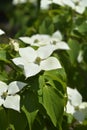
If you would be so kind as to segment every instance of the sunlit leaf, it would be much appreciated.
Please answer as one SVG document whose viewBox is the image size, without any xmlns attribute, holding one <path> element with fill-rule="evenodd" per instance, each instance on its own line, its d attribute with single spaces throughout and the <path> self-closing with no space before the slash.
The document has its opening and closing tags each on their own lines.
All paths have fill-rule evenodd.
<svg viewBox="0 0 87 130">
<path fill-rule="evenodd" d="M 58 92 L 59 91 L 51 87 L 46 85 L 47 86 L 43 87 L 43 103 L 42 103 L 45 108 L 47 112 L 47 113 L 51 119 L 54 125 L 55 126 L 56 126 L 61 123 L 63 113 L 64 103 L 64 97 Z"/>
</svg>

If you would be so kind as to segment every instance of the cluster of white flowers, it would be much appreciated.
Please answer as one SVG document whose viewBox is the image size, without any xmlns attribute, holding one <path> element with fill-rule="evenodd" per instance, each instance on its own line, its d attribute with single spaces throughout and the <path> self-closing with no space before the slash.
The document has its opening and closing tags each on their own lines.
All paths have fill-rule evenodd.
<svg viewBox="0 0 87 130">
<path fill-rule="evenodd" d="M 57 4 L 61 6 L 69 6 L 70 7 L 78 13 L 82 14 L 85 10 L 85 9 L 87 6 L 87 0 L 41 0 L 41 8 L 43 9 L 47 9 L 48 8 L 50 4 L 55 3 L 53 4 Z"/>
<path fill-rule="evenodd" d="M 14 49 L 14 50 L 19 52 L 20 57 L 18 57 L 11 60 L 17 65 L 23 68 L 24 69 L 24 73 L 26 77 L 27 78 L 33 76 L 37 74 L 42 70 L 48 71 L 51 70 L 62 68 L 62 67 L 59 61 L 56 57 L 50 55 L 56 50 L 59 49 L 69 50 L 69 47 L 67 43 L 63 41 L 62 40 L 62 36 L 60 32 L 58 31 L 56 31 L 52 36 L 44 34 L 38 34 L 34 35 L 31 37 L 20 37 L 19 39 L 28 44 L 30 45 L 28 46 L 23 48 L 19 48 L 19 46 L 17 42 L 10 38 L 10 44 L 8 44 L 15 48 Z M 12 82 L 8 85 L 0 80 L 0 106 L 2 105 L 7 108 L 10 108 L 15 110 L 20 111 L 20 97 L 17 93 L 27 84 L 17 81 Z M 5 33 L 4 31 L 0 29 L 0 35 L 6 34 Z M 34 46 L 38 47 L 36 48 L 38 49 L 34 49 Z"/>
<path fill-rule="evenodd" d="M 52 51 L 54 51 L 58 49 L 63 49 L 68 50 L 69 48 L 68 44 L 63 41 L 61 41 L 62 39 L 61 33 L 58 31 L 57 31 L 51 36 L 44 34 L 38 34 L 34 35 L 31 37 L 20 37 L 21 40 L 26 43 L 30 45 L 29 46 L 24 48 L 19 48 L 19 53 L 20 57 L 14 58 L 12 61 L 17 65 L 23 68 L 24 68 L 24 73 L 26 77 L 27 78 L 33 76 L 37 74 L 42 70 L 48 71 L 46 70 L 52 70 L 57 69 L 62 67 L 60 63 L 57 58 L 56 58 L 50 55 L 54 52 Z M 39 49 L 34 50 L 32 46 L 37 46 L 38 48 Z"/>
<path fill-rule="evenodd" d="M 70 7 L 78 13 L 81 14 L 85 11 L 85 9 L 87 6 L 87 0 L 41 0 L 41 9 L 48 9 L 49 7 L 49 5 L 55 3 L 53 4 L 57 4 L 61 6 L 69 6 Z M 36 2 L 36 0 L 13 0 L 13 4 L 15 5 L 18 4 L 22 4 L 28 2 L 30 2 L 35 4 Z"/>
<path fill-rule="evenodd" d="M 16 94 L 20 91 L 22 91 L 20 90 L 28 84 L 18 81 L 14 81 L 12 82 L 8 85 L 5 83 L 1 81 L 0 82 L 0 106 L 2 106 L 2 105 L 6 108 L 10 108 L 19 112 L 20 112 L 20 95 Z M 0 30 L 0 35 L 6 34 L 5 33 L 1 28 Z"/>
<path fill-rule="evenodd" d="M 2 105 L 6 108 L 10 108 L 20 112 L 20 97 L 17 93 L 25 86 L 28 84 L 18 81 L 14 81 L 12 82 L 8 85 L 5 83 L 1 81 L 0 82 L 0 106 L 2 106 Z"/>
<path fill-rule="evenodd" d="M 78 92 L 76 88 L 74 89 L 73 89 L 69 87 L 67 87 L 68 100 L 65 111 L 70 114 L 72 114 L 77 121 L 81 123 L 87 118 L 87 102 L 82 102 L 82 97 L 80 93 Z"/>
<path fill-rule="evenodd" d="M 43 9 L 48 9 L 50 4 L 54 4 L 52 3 L 60 5 L 61 6 L 69 6 L 70 7 L 78 13 L 81 14 L 85 11 L 85 9 L 87 6 L 87 0 L 41 0 L 41 6 L 40 4 L 42 10 Z M 28 2 L 34 3 L 35 5 L 36 1 L 37 0 L 13 0 L 13 4 L 15 5 L 18 4 L 22 4 Z"/>
<path fill-rule="evenodd" d="M 49 45 L 53 50 L 54 51 L 58 49 L 69 50 L 69 47 L 66 42 L 62 41 L 62 33 L 61 35 L 60 31 L 57 31 L 53 33 L 52 36 L 45 34 L 38 34 L 34 35 L 31 37 L 20 37 L 19 39 L 26 43 L 32 45 L 30 46 L 35 46 L 40 47 Z"/>
</svg>

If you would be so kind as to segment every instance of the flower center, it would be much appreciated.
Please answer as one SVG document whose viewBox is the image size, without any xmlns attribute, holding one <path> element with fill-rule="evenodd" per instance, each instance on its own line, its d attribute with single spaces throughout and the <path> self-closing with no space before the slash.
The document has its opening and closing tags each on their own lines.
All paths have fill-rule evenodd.
<svg viewBox="0 0 87 130">
<path fill-rule="evenodd" d="M 34 63 L 40 65 L 41 59 L 40 57 L 37 57 Z"/>
<path fill-rule="evenodd" d="M 51 43 L 52 45 L 56 45 L 57 42 L 56 41 L 52 41 Z"/>
<path fill-rule="evenodd" d="M 36 39 L 35 38 L 34 43 L 38 43 L 39 41 L 40 40 Z"/>
<path fill-rule="evenodd" d="M 75 110 L 79 110 L 79 106 L 75 106 Z"/>
<path fill-rule="evenodd" d="M 79 4 L 79 2 L 76 2 L 75 5 L 78 6 Z"/>
<path fill-rule="evenodd" d="M 79 4 L 79 0 L 74 0 L 75 5 L 78 6 Z"/>
<path fill-rule="evenodd" d="M 5 100 L 8 94 L 6 93 L 8 92 L 3 92 L 2 96 L 1 94 L 2 99 L 4 99 Z"/>
</svg>

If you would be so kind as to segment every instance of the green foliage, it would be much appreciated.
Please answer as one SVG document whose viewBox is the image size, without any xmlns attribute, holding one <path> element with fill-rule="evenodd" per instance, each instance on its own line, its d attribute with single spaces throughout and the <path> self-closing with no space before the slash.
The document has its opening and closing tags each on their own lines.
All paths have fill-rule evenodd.
<svg viewBox="0 0 87 130">
<path fill-rule="evenodd" d="M 5 130 L 8 126 L 8 120 L 6 114 L 6 110 L 5 112 L 4 108 L 0 107 L 0 129 Z M 4 123 L 4 124 L 3 125 L 3 123 Z"/>
<path fill-rule="evenodd" d="M 23 104 L 22 109 L 24 112 L 28 121 L 29 126 L 30 130 L 32 129 L 32 126 L 38 112 L 38 100 L 37 96 L 34 92 L 30 91 L 29 93 L 29 91 L 24 95 L 26 95 L 23 100 Z"/>
<path fill-rule="evenodd" d="M 61 123 L 62 116 L 64 104 L 64 100 L 62 96 L 58 91 L 58 90 L 55 89 L 50 87 L 51 86 L 45 86 L 43 89 L 43 104 L 46 110 L 52 121 L 54 125 L 55 126 L 56 126 Z"/>
</svg>

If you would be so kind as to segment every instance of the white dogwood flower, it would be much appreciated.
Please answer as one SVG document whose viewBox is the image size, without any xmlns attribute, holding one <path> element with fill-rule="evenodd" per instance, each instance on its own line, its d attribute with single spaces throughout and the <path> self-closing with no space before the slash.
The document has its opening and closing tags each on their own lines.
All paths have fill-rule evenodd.
<svg viewBox="0 0 87 130">
<path fill-rule="evenodd" d="M 61 6 L 69 6 L 70 7 L 78 13 L 82 14 L 85 10 L 85 9 L 87 6 L 87 0 L 41 0 L 41 9 L 48 9 L 49 7 L 49 5 L 55 3 L 53 4 L 57 4 Z"/>
<path fill-rule="evenodd" d="M 62 35 L 59 31 L 55 31 L 57 32 L 54 32 L 52 36 L 50 38 L 48 44 L 51 45 L 51 46 L 53 50 L 54 51 L 58 49 L 67 50 L 69 50 L 70 49 L 67 43 L 63 41 L 62 40 Z"/>
<path fill-rule="evenodd" d="M 26 0 L 13 0 L 13 4 L 15 5 L 20 3 L 23 4 L 21 3 L 26 3 L 28 1 Z"/>
<path fill-rule="evenodd" d="M 70 50 L 69 49 L 69 47 L 67 43 L 63 41 L 62 40 L 62 36 L 60 32 L 59 31 L 55 31 L 57 32 L 54 32 L 52 36 L 45 34 L 38 34 L 34 35 L 31 37 L 20 37 L 19 39 L 26 43 L 31 45 L 32 46 L 39 46 L 37 47 L 43 46 L 50 45 L 50 46 L 53 50 L 54 51 L 58 49 Z"/>
<path fill-rule="evenodd" d="M 23 4 L 27 2 L 35 3 L 37 1 L 35 0 L 13 0 L 13 2 L 12 2 L 14 5 L 19 4 Z"/>
<path fill-rule="evenodd" d="M 6 108 L 10 108 L 20 112 L 20 96 L 17 94 L 15 93 L 17 93 L 27 84 L 22 82 L 16 81 L 11 82 L 8 86 L 6 83 L 5 83 L 1 81 L 0 82 L 0 107 L 2 105 Z"/>
<path fill-rule="evenodd" d="M 87 116 L 87 102 L 82 102 L 79 106 L 77 110 L 76 108 L 76 110 L 73 114 L 73 115 L 81 124 L 84 120 L 85 118 L 86 120 Z"/>
<path fill-rule="evenodd" d="M 49 42 L 50 36 L 49 35 L 43 34 L 36 34 L 30 37 L 26 37 L 26 36 L 24 37 L 20 37 L 19 39 L 26 43 L 31 45 L 32 46 L 39 46 L 37 47 L 42 46 L 48 45 L 47 44 L 48 40 Z"/>
<path fill-rule="evenodd" d="M 0 35 L 6 34 L 5 33 L 1 28 L 0 30 Z"/>
<path fill-rule="evenodd" d="M 63 6 L 64 5 L 62 1 L 63 0 L 41 0 L 41 6 L 40 4 L 41 9 L 48 9 L 50 4 L 54 4 L 52 3 L 57 4 Z"/>
<path fill-rule="evenodd" d="M 82 97 L 80 93 L 78 92 L 76 88 L 74 89 L 67 87 L 67 89 L 68 99 L 72 102 L 70 103 L 74 106 L 79 106 L 80 105 L 82 101 Z"/>
<path fill-rule="evenodd" d="M 78 89 L 74 89 L 67 87 L 68 101 L 66 106 L 66 110 L 64 110 L 68 113 L 72 114 L 76 120 L 78 120 L 81 124 L 83 122 L 86 117 L 87 113 L 87 102 L 82 102 L 82 98 L 81 94 L 76 90 Z"/>
<path fill-rule="evenodd" d="M 85 11 L 85 9 L 87 6 L 87 0 L 63 0 L 63 3 L 68 6 L 70 7 L 77 12 L 81 14 Z"/>
<path fill-rule="evenodd" d="M 49 46 L 43 46 L 45 47 L 41 47 L 36 50 L 35 51 L 32 47 L 20 48 L 19 51 L 20 57 L 16 58 L 15 57 L 12 61 L 17 65 L 21 67 L 22 65 L 24 69 L 24 71 L 26 78 L 33 76 L 40 72 L 42 70 L 51 70 L 61 68 L 60 62 L 57 60 L 58 59 L 52 56 L 50 58 L 50 54 L 51 55 L 53 51 L 51 47 Z"/>
</svg>

